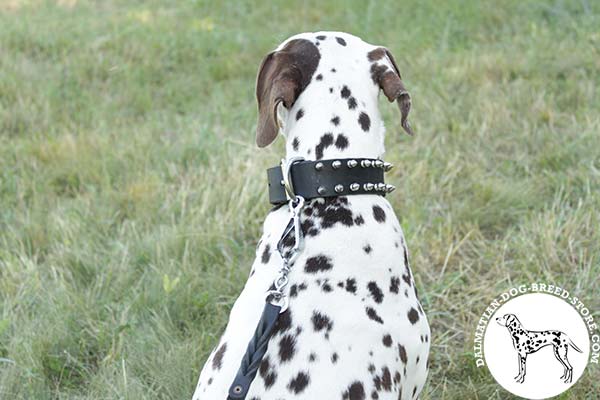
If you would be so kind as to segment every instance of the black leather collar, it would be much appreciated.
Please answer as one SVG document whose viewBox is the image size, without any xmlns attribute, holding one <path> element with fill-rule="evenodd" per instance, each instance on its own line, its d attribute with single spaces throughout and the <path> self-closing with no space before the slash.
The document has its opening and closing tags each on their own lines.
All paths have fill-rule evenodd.
<svg viewBox="0 0 600 400">
<path fill-rule="evenodd" d="M 320 197 L 332 197 L 344 195 L 369 194 L 385 195 L 396 188 L 392 185 L 386 185 L 384 181 L 384 173 L 392 168 L 391 164 L 378 159 L 357 158 L 355 159 L 334 159 L 315 161 L 297 161 L 290 166 L 289 179 L 294 193 L 307 200 Z M 282 166 L 267 169 L 270 204 L 279 205 L 286 202 L 290 199 L 286 194 L 284 179 L 284 174 Z"/>
</svg>

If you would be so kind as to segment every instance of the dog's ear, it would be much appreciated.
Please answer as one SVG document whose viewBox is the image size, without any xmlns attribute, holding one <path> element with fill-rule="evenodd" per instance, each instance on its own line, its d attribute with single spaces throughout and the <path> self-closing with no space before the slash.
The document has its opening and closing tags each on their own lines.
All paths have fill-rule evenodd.
<svg viewBox="0 0 600 400">
<path fill-rule="evenodd" d="M 298 83 L 293 71 L 285 67 L 285 59 L 276 52 L 272 52 L 267 55 L 262 62 L 258 74 L 256 84 L 256 94 L 258 105 L 258 119 L 256 137 L 256 142 L 259 147 L 265 147 L 273 142 L 277 135 L 279 128 L 277 117 L 277 108 L 282 102 L 288 109 L 295 100 L 295 94 Z"/>
<path fill-rule="evenodd" d="M 280 50 L 269 53 L 262 62 L 258 72 L 256 86 L 256 94 L 258 105 L 258 119 L 256 137 L 258 147 L 265 147 L 274 141 L 279 130 L 277 115 L 277 110 L 280 104 L 290 109 L 300 94 L 309 83 L 319 62 L 320 56 L 318 49 L 312 42 L 304 39 L 296 39 L 290 41 Z"/>
<path fill-rule="evenodd" d="M 396 101 L 401 113 L 401 125 L 406 133 L 413 135 L 414 133 L 408 121 L 408 117 L 411 107 L 411 97 L 403 83 L 399 69 L 393 56 L 387 48 L 383 47 L 379 47 L 370 52 L 368 56 L 370 60 L 374 62 L 371 67 L 371 71 L 373 79 L 380 87 L 390 102 Z M 376 62 L 385 58 L 391 65 L 392 69 L 388 68 L 387 63 L 383 64 Z"/>
</svg>

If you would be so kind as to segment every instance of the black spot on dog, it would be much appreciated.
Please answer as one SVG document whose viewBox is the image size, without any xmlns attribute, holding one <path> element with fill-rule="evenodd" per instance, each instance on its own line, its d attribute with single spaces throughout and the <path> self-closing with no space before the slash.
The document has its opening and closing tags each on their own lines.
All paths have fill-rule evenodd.
<svg viewBox="0 0 600 400">
<path fill-rule="evenodd" d="M 373 281 L 372 281 L 368 283 L 367 287 L 369 291 L 375 302 L 379 304 L 383 301 L 383 297 L 384 297 L 383 293 L 377 284 Z"/>
<path fill-rule="evenodd" d="M 313 362 L 315 361 L 317 357 L 315 353 L 311 353 L 309 356 L 309 362 Z"/>
<path fill-rule="evenodd" d="M 340 122 L 340 120 L 339 116 L 335 116 L 331 119 L 331 122 L 334 126 L 338 126 Z"/>
<path fill-rule="evenodd" d="M 271 255 L 270 246 L 268 243 L 265 247 L 261 257 L 261 261 L 263 264 L 267 264 L 269 262 Z"/>
<path fill-rule="evenodd" d="M 382 341 L 385 347 L 391 347 L 392 343 L 392 338 L 390 334 L 385 334 L 382 340 Z"/>
<path fill-rule="evenodd" d="M 265 388 L 268 389 L 273 386 L 277 378 L 277 374 L 274 367 L 270 365 L 269 356 L 266 356 L 262 361 L 259 367 L 259 375 L 263 378 L 264 382 Z"/>
<path fill-rule="evenodd" d="M 413 324 L 414 326 L 419 319 L 419 314 L 416 309 L 412 308 L 411 308 L 408 313 L 408 318 L 412 325 Z"/>
<path fill-rule="evenodd" d="M 386 216 L 385 212 L 380 206 L 374 205 L 372 209 L 373 209 L 373 215 L 375 220 L 380 223 L 384 223 L 386 220 Z"/>
<path fill-rule="evenodd" d="M 396 385 L 400 383 L 401 377 L 400 373 L 398 372 L 400 371 L 396 371 L 394 376 L 394 380 L 393 380 Z"/>
<path fill-rule="evenodd" d="M 311 318 L 314 330 L 317 332 L 324 330 L 328 333 L 332 330 L 333 326 L 333 322 L 331 320 L 328 316 L 317 311 L 313 311 L 313 314 Z"/>
<path fill-rule="evenodd" d="M 380 375 L 376 375 L 373 380 L 375 386 L 378 391 L 384 390 L 385 391 L 391 391 L 392 385 L 392 381 L 391 374 L 388 367 L 383 367 L 382 370 L 382 374 Z"/>
<path fill-rule="evenodd" d="M 296 114 L 296 120 L 297 120 L 301 119 L 304 115 L 304 113 L 303 109 L 299 109 Z"/>
<path fill-rule="evenodd" d="M 323 35 L 316 36 L 316 39 L 321 40 L 325 40 L 326 38 L 326 36 L 324 35 Z"/>
<path fill-rule="evenodd" d="M 331 68 L 331 70 L 329 70 L 333 73 L 336 73 L 337 72 L 335 68 Z"/>
<path fill-rule="evenodd" d="M 323 152 L 325 149 L 333 144 L 334 138 L 332 133 L 325 133 L 321 138 L 319 144 L 315 147 L 315 151 L 316 159 L 319 160 L 323 158 Z"/>
<path fill-rule="evenodd" d="M 227 344 L 225 341 L 219 348 L 215 353 L 212 362 L 212 368 L 215 370 L 220 370 L 222 366 L 222 363 L 224 355 L 227 349 Z"/>
<path fill-rule="evenodd" d="M 331 262 L 331 259 L 324 255 L 320 255 L 311 257 L 306 260 L 305 269 L 304 267 L 305 272 L 310 273 L 314 273 L 326 271 L 330 270 L 333 266 Z"/>
<path fill-rule="evenodd" d="M 354 97 L 350 97 L 348 100 L 348 108 L 351 110 L 355 109 L 357 107 L 357 103 L 355 98 Z"/>
<path fill-rule="evenodd" d="M 367 245 L 363 247 L 363 251 L 367 254 L 368 254 L 372 251 L 372 247 L 371 246 L 367 244 Z"/>
<path fill-rule="evenodd" d="M 408 359 L 405 347 L 401 344 L 398 344 L 398 349 L 400 358 L 403 363 L 406 364 Z"/>
<path fill-rule="evenodd" d="M 338 150 L 343 150 L 347 148 L 349 143 L 348 140 L 348 139 L 345 135 L 341 134 L 340 133 L 337 137 L 335 144 L 336 148 L 340 149 Z"/>
<path fill-rule="evenodd" d="M 368 318 L 372 320 L 381 324 L 385 323 L 384 322 L 381 317 L 377 314 L 376 310 L 370 307 L 366 307 L 366 311 Z"/>
<path fill-rule="evenodd" d="M 366 397 L 363 385 L 360 381 L 354 381 L 342 395 L 342 400 L 365 400 Z"/>
<path fill-rule="evenodd" d="M 296 377 L 293 378 L 287 386 L 289 390 L 296 394 L 298 394 L 304 391 L 308 385 L 310 381 L 310 380 L 309 376 L 305 373 L 303 372 L 299 372 Z"/>
<path fill-rule="evenodd" d="M 348 278 L 345 283 L 345 287 L 346 291 L 351 292 L 349 293 L 355 294 L 357 289 L 356 282 L 357 281 L 353 278 Z"/>
<path fill-rule="evenodd" d="M 313 203 L 312 208 L 312 219 L 311 226 L 315 225 L 313 229 L 328 229 L 340 223 L 346 226 L 354 226 L 353 214 L 346 196 L 339 196 L 337 197 L 325 198 Z"/>
<path fill-rule="evenodd" d="M 411 286 L 411 279 L 410 274 L 408 269 L 406 269 L 406 273 L 402 275 L 402 278 L 409 287 Z"/>
<path fill-rule="evenodd" d="M 402 243 L 403 247 L 403 253 L 405 262 L 407 267 L 411 266 L 410 265 L 408 253 L 407 248 L 404 242 Z M 407 272 L 409 275 L 410 278 L 410 273 L 407 269 Z"/>
<path fill-rule="evenodd" d="M 303 234 L 307 234 L 310 230 L 315 228 L 315 223 L 312 218 L 307 218 L 306 220 L 302 222 L 301 226 Z M 305 209 L 304 214 L 310 217 L 311 216 L 313 212 L 313 208 L 309 208 Z"/>
<path fill-rule="evenodd" d="M 296 351 L 295 344 L 296 346 L 296 339 L 291 335 L 286 335 L 281 338 L 279 345 L 279 355 L 281 362 L 286 362 L 292 359 Z"/>
<path fill-rule="evenodd" d="M 292 146 L 295 151 L 297 151 L 299 147 L 300 142 L 299 141 L 298 137 L 295 137 L 292 142 Z"/>
<path fill-rule="evenodd" d="M 318 74 L 315 78 L 317 81 L 321 81 L 323 78 L 322 74 Z"/>
<path fill-rule="evenodd" d="M 359 215 L 354 219 L 354 223 L 358 226 L 362 225 L 365 222 L 363 217 L 361 216 L 363 215 Z"/>
<path fill-rule="evenodd" d="M 370 118 L 365 112 L 361 112 L 359 115 L 358 121 L 363 131 L 367 132 L 370 128 Z"/>
<path fill-rule="evenodd" d="M 274 326 L 272 336 L 283 333 L 289 330 L 292 326 L 292 316 L 289 307 L 287 310 L 280 314 Z"/>
<path fill-rule="evenodd" d="M 345 85 L 344 85 L 340 93 L 342 98 L 346 99 L 350 97 L 351 96 L 351 92 L 349 88 Z"/>
<path fill-rule="evenodd" d="M 307 236 L 317 236 L 320 232 L 318 228 L 315 226 L 315 222 L 311 219 L 306 219 L 305 221 L 301 223 L 301 229 L 303 234 Z M 312 213 L 312 208 L 311 211 Z"/>
<path fill-rule="evenodd" d="M 399 293 L 400 282 L 400 278 L 396 276 L 390 278 L 390 286 L 389 288 L 390 292 L 397 294 Z"/>
<path fill-rule="evenodd" d="M 335 364 L 336 363 L 337 363 L 339 357 L 337 353 L 334 352 L 331 357 L 331 362 Z"/>
<path fill-rule="evenodd" d="M 329 90 L 330 93 L 333 93 L 333 87 L 330 87 Z"/>
<path fill-rule="evenodd" d="M 346 42 L 343 38 L 337 37 L 336 36 L 336 40 L 340 45 L 345 46 L 346 46 Z"/>
</svg>

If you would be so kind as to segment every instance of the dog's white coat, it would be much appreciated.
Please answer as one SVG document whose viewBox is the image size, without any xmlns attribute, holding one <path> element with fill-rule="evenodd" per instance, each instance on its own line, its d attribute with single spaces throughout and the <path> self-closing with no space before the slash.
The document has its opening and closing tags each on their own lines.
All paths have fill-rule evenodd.
<svg viewBox="0 0 600 400">
<path fill-rule="evenodd" d="M 250 389 L 247 400 L 312 399 L 370 399 L 374 390 L 379 400 L 414 399 L 421 390 L 426 379 L 430 337 L 429 325 L 416 296 L 412 275 L 409 271 L 402 231 L 389 203 L 384 197 L 373 195 L 348 196 L 347 208 L 365 220 L 363 224 L 349 227 L 339 223 L 327 229 L 322 229 L 318 236 L 306 238 L 305 247 L 290 273 L 290 285 L 306 283 L 308 287 L 290 301 L 294 347 L 294 357 L 282 362 L 280 353 L 282 333 L 272 338 L 266 357 L 270 362 L 270 368 L 258 374 Z M 290 110 L 280 107 L 283 134 L 286 139 L 287 157 L 299 156 L 315 160 L 315 148 L 326 131 L 337 137 L 342 132 L 350 143 L 343 151 L 334 145 L 323 148 L 323 159 L 359 157 L 383 158 L 385 126 L 378 110 L 378 88 L 372 81 L 367 53 L 377 47 L 369 44 L 354 36 L 338 32 L 317 32 L 297 35 L 287 40 L 302 38 L 315 42 L 318 35 L 326 36 L 326 40 L 319 40 L 321 59 L 311 81 Z M 251 275 L 232 309 L 227 327 L 220 341 L 201 372 L 193 400 L 224 400 L 261 313 L 266 292 L 277 273 L 282 261 L 275 249 L 278 240 L 290 217 L 289 208 L 283 207 L 269 213 L 266 218 Z M 303 268 L 309 258 L 321 254 L 328 256 L 334 266 L 329 271 L 308 274 Z M 326 339 L 324 330 L 316 331 L 311 321 L 316 310 L 330 317 L 332 326 Z M 357 101 L 357 107 L 351 111 L 339 92 L 345 84 Z M 291 382 L 302 372 L 310 381 L 297 394 Z M 375 282 L 382 291 L 384 300 L 377 304 L 368 288 L 369 282 Z M 370 129 L 366 133 L 357 121 L 359 113 L 364 111 L 370 118 Z M 374 220 L 374 205 L 385 211 L 385 224 Z M 384 323 L 379 323 L 367 317 L 365 311 L 367 307 L 373 308 Z M 219 369 L 215 368 L 213 360 L 217 350 L 225 345 Z M 399 294 L 392 293 L 390 283 L 394 277 L 400 277 Z M 410 309 L 418 310 L 418 321 L 412 324 L 406 316 Z M 345 283 L 350 277 L 356 281 L 356 294 L 348 291 Z M 277 375 L 271 387 L 265 388 L 265 376 L 272 372 Z M 261 261 L 267 245 L 271 249 L 268 264 Z M 382 344 L 382 338 L 389 334 L 394 342 L 389 346 Z M 332 126 L 332 116 L 339 116 L 339 126 Z M 325 282 L 334 289 L 329 292 L 322 290 Z M 340 46 L 335 37 L 343 38 L 347 46 Z M 305 115 L 296 121 L 296 114 L 301 108 Z M 299 145 L 295 151 L 291 142 L 298 137 Z M 399 382 L 394 381 L 396 371 L 400 376 Z M 379 61 L 392 67 L 388 59 Z M 367 254 L 363 249 L 367 246 L 373 249 Z M 388 371 L 393 382 L 388 387 Z M 351 385 L 360 381 L 362 389 Z M 315 78 L 319 73 L 323 78 L 319 82 Z M 406 355 L 406 365 L 400 359 Z"/>
</svg>

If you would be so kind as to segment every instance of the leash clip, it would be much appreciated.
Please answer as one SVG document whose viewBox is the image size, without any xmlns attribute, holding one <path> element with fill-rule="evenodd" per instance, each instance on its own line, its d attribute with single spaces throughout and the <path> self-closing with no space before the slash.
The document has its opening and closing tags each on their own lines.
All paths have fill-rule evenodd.
<svg viewBox="0 0 600 400">
<path fill-rule="evenodd" d="M 283 263 L 278 275 L 273 283 L 273 289 L 267 291 L 266 301 L 272 305 L 280 307 L 280 314 L 288 309 L 289 302 L 288 297 L 284 291 L 289 281 L 288 275 L 290 271 L 290 267 L 295 261 L 302 249 L 304 244 L 301 229 L 300 219 L 302 210 L 305 204 L 305 199 L 301 196 L 294 194 L 294 198 L 289 200 L 289 206 L 292 216 L 279 241 L 277 248 L 281 256 Z M 283 250 L 283 240 L 290 234 L 293 229 L 295 242 L 290 254 L 286 256 Z"/>
<path fill-rule="evenodd" d="M 283 179 L 283 183 L 286 194 L 287 200 L 296 200 L 296 194 L 294 190 L 293 183 L 291 177 L 291 169 L 292 165 L 298 162 L 306 160 L 302 157 L 293 157 L 287 160 L 282 158 L 281 162 L 281 166 Z"/>
</svg>

